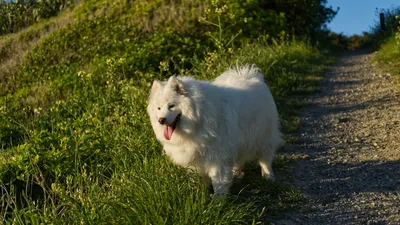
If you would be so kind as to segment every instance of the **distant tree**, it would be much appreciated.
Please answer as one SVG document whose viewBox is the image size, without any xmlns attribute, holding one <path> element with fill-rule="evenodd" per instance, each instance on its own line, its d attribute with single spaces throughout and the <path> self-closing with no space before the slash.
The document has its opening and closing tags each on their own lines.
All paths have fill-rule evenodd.
<svg viewBox="0 0 400 225">
<path fill-rule="evenodd" d="M 261 6 L 266 9 L 279 11 L 280 12 L 284 12 L 287 22 L 287 26 L 289 33 L 298 36 L 314 36 L 318 32 L 324 29 L 326 29 L 326 25 L 333 19 L 340 9 L 338 7 L 335 11 L 331 6 L 327 6 L 327 0 L 261 0 Z"/>
<path fill-rule="evenodd" d="M 339 10 L 339 8 L 335 10 L 330 6 L 326 6 L 327 0 L 287 0 L 290 8 L 286 13 L 288 22 L 288 26 L 293 29 L 295 35 L 300 35 L 309 34 L 310 36 L 314 36 L 316 32 L 320 31 L 321 29 L 326 28 L 327 23 L 331 22 L 336 15 Z"/>
</svg>

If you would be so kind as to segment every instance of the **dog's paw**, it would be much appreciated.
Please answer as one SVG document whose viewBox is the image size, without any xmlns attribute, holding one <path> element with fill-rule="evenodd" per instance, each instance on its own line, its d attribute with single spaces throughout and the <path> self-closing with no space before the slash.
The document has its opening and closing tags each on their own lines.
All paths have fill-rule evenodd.
<svg viewBox="0 0 400 225">
<path fill-rule="evenodd" d="M 213 196 L 216 200 L 222 200 L 226 198 L 227 194 L 225 193 L 214 193 Z"/>
<path fill-rule="evenodd" d="M 262 172 L 262 177 L 265 179 L 273 181 L 275 180 L 275 177 L 273 173 L 266 173 Z"/>
</svg>

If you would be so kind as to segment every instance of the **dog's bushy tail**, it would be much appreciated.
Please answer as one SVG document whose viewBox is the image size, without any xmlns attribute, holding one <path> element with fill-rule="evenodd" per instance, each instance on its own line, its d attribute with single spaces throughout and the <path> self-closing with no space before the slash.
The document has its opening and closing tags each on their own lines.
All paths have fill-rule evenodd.
<svg viewBox="0 0 400 225">
<path fill-rule="evenodd" d="M 254 64 L 250 65 L 251 64 L 246 64 L 241 66 L 235 65 L 237 66 L 232 67 L 226 71 L 213 82 L 216 84 L 228 84 L 235 80 L 239 80 L 243 82 L 260 82 L 265 83 L 264 77 L 261 72 L 259 68 Z"/>
<path fill-rule="evenodd" d="M 226 72 L 230 71 L 234 72 L 238 76 L 242 78 L 249 79 L 255 79 L 253 78 L 262 79 L 263 82 L 264 80 L 264 78 L 259 68 L 254 64 L 250 65 L 251 64 L 244 64 L 246 65 L 239 66 L 237 65 Z"/>
</svg>

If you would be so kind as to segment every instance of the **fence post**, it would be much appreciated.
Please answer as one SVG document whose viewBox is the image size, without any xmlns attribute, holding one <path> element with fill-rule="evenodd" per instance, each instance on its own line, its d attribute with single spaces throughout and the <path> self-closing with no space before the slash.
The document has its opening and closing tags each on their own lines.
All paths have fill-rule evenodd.
<svg viewBox="0 0 400 225">
<path fill-rule="evenodd" d="M 380 24 L 381 30 L 386 30 L 385 20 L 385 16 L 384 13 L 380 13 Z"/>
</svg>

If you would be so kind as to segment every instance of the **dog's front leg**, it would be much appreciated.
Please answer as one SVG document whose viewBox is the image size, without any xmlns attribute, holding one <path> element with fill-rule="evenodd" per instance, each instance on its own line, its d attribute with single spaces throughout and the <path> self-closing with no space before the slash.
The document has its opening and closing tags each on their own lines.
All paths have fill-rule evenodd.
<svg viewBox="0 0 400 225">
<path fill-rule="evenodd" d="M 226 196 L 229 192 L 229 188 L 231 187 L 232 181 L 232 167 L 226 166 L 214 166 L 216 167 L 212 167 L 209 171 L 208 174 L 211 179 L 212 185 L 213 186 L 214 194 L 217 197 L 222 197 Z"/>
</svg>

